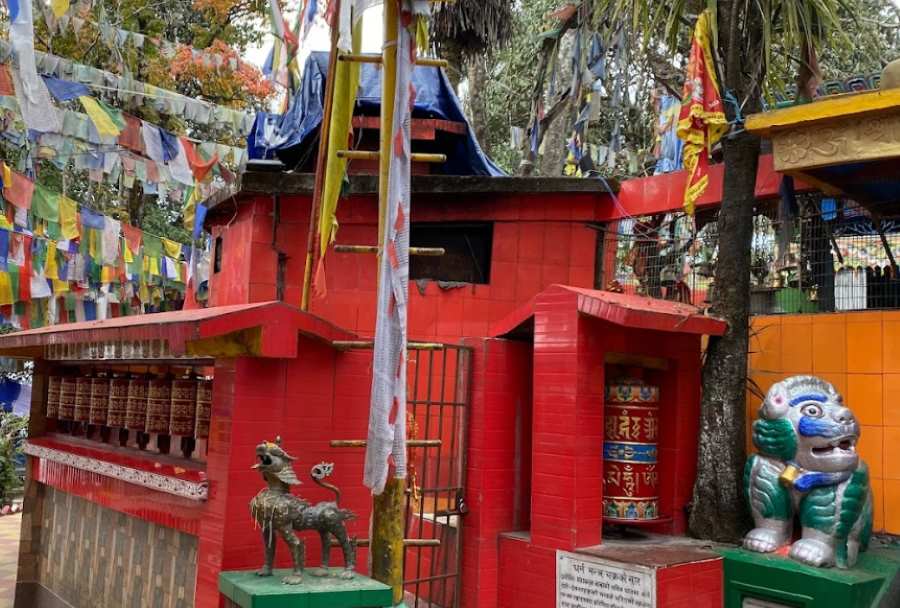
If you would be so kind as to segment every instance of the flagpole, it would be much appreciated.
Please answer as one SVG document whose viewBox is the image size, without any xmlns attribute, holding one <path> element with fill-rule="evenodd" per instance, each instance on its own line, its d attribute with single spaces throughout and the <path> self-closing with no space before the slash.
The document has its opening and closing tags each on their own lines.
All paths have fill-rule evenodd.
<svg viewBox="0 0 900 608">
<path fill-rule="evenodd" d="M 316 237 L 320 235 L 317 227 L 323 194 L 324 175 L 326 170 L 330 132 L 331 117 L 333 108 L 338 52 L 340 12 L 342 10 L 341 0 L 332 0 L 335 2 L 334 21 L 331 28 L 331 42 L 328 71 L 326 79 L 326 91 L 322 121 L 319 133 L 319 147 L 316 162 L 316 169 L 313 194 L 311 202 L 308 237 L 301 301 L 301 310 L 308 311 L 313 268 Z M 324 256 L 325 251 L 318 253 Z"/>
<path fill-rule="evenodd" d="M 393 591 L 393 605 L 397 606 L 403 601 L 404 547 L 404 524 L 403 513 L 405 494 L 405 479 L 399 478 L 389 471 L 383 492 L 379 495 L 374 496 L 371 553 L 373 578 L 391 587 Z M 378 208 L 378 274 L 377 283 L 379 287 L 382 279 L 380 271 L 382 251 L 387 221 L 389 177 L 392 154 L 393 121 L 396 102 L 397 54 L 399 39 L 399 0 L 386 0 L 383 4 L 384 28 L 384 40 L 382 52 L 382 83 L 380 117 L 379 191 Z M 404 407 L 400 415 L 405 415 Z M 401 348 L 406 350 L 406 343 Z"/>
</svg>

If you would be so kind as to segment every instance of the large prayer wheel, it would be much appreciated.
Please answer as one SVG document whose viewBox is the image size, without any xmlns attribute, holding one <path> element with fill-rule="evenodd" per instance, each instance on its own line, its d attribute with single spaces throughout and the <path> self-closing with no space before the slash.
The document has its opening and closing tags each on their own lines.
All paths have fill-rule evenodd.
<svg viewBox="0 0 900 608">
<path fill-rule="evenodd" d="M 107 425 L 109 407 L 110 379 L 106 376 L 97 376 L 92 379 L 91 388 L 90 423 L 94 425 L 98 425 L 103 426 Z"/>
<path fill-rule="evenodd" d="M 172 381 L 171 396 L 171 406 L 169 430 L 170 434 L 193 438 L 195 429 L 197 401 L 197 379 L 191 376 L 181 378 L 178 378 Z"/>
<path fill-rule="evenodd" d="M 149 380 L 143 377 L 133 377 L 128 382 L 128 395 L 126 407 L 125 424 L 126 429 L 135 431 L 144 432 L 146 428 L 148 390 Z"/>
<path fill-rule="evenodd" d="M 125 428 L 127 411 L 129 387 L 130 381 L 128 377 L 117 375 L 110 380 L 109 393 L 109 403 L 107 425 L 116 428 Z"/>
<path fill-rule="evenodd" d="M 92 390 L 92 377 L 84 376 L 79 376 L 76 380 L 76 388 L 74 404 L 74 420 L 78 422 L 89 422 L 90 418 L 90 410 Z"/>
<path fill-rule="evenodd" d="M 60 420 L 73 420 L 76 397 L 76 386 L 77 382 L 75 377 L 63 376 L 60 381 L 58 416 Z"/>
<path fill-rule="evenodd" d="M 154 378 L 149 381 L 148 387 L 147 410 L 146 433 L 152 433 L 169 434 L 171 410 L 172 381 L 169 377 Z"/>
<path fill-rule="evenodd" d="M 56 419 L 59 415 L 59 408 L 61 385 L 61 376 L 49 376 L 48 380 L 47 399 L 45 414 L 48 419 Z"/>
<path fill-rule="evenodd" d="M 660 518 L 659 509 L 657 459 L 658 450 L 659 389 L 637 380 L 629 380 L 608 385 L 606 390 L 604 460 L 604 495 L 603 502 L 604 518 L 614 520 L 651 521 Z"/>
<path fill-rule="evenodd" d="M 199 439 L 206 439 L 209 437 L 211 416 L 212 398 L 212 380 L 204 379 L 200 379 L 198 382 L 196 398 L 196 413 L 195 436 Z"/>
</svg>

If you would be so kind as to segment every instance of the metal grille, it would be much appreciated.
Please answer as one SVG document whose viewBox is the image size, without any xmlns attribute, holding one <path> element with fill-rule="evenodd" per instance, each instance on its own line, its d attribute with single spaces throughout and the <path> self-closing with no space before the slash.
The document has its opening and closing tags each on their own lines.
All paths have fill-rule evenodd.
<svg viewBox="0 0 900 608">
<path fill-rule="evenodd" d="M 800 195 L 792 206 L 777 200 L 758 204 L 751 247 L 751 314 L 801 313 L 900 308 L 900 270 L 896 259 L 900 250 L 900 218 L 876 218 L 853 201 L 827 198 L 820 195 Z M 690 303 L 702 307 L 708 305 L 715 287 L 713 280 L 718 247 L 717 225 L 714 216 L 699 217 L 696 233 L 689 218 L 677 213 L 623 221 L 603 227 L 602 265 L 601 288 Z"/>
<path fill-rule="evenodd" d="M 465 441 L 469 388 L 471 351 L 464 347 L 447 345 L 441 350 L 409 350 L 408 389 L 408 434 L 410 438 L 441 441 L 440 447 L 409 448 L 410 478 L 406 501 L 406 539 L 439 539 L 441 545 L 434 547 L 407 546 L 405 557 L 405 576 L 406 604 L 412 608 L 455 608 L 459 605 L 465 480 Z"/>
</svg>

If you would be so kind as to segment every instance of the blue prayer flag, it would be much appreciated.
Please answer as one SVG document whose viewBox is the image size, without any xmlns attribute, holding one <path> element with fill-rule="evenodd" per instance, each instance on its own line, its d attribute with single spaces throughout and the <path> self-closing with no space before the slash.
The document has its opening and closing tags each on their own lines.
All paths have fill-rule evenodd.
<svg viewBox="0 0 900 608">
<path fill-rule="evenodd" d="M 93 212 L 88 209 L 82 207 L 81 212 L 81 218 L 82 226 L 86 228 L 90 228 L 99 230 L 103 230 L 105 225 L 104 216 L 101 214 Z"/>
<path fill-rule="evenodd" d="M 45 75 L 43 79 L 49 91 L 58 102 L 69 101 L 78 97 L 90 95 L 89 89 L 83 84 L 69 81 Z"/>
</svg>

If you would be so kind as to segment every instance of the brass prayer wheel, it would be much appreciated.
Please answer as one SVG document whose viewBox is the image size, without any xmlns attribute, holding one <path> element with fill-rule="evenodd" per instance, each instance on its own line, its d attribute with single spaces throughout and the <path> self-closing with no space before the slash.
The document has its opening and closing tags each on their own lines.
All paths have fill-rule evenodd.
<svg viewBox="0 0 900 608">
<path fill-rule="evenodd" d="M 127 377 L 117 375 L 110 380 L 109 393 L 109 402 L 107 424 L 109 427 L 122 428 L 126 426 L 126 419 L 129 387 L 130 381 Z"/>
<path fill-rule="evenodd" d="M 198 383 L 196 397 L 196 413 L 195 436 L 199 439 L 206 439 L 209 437 L 211 416 L 212 396 L 212 380 L 204 379 L 199 379 Z"/>
<path fill-rule="evenodd" d="M 154 378 L 149 381 L 148 390 L 146 427 L 145 431 L 149 433 L 155 433 L 168 434 L 171 414 L 171 408 L 172 380 L 169 378 Z"/>
<path fill-rule="evenodd" d="M 606 390 L 604 444 L 603 514 L 607 520 L 652 521 L 659 518 L 659 478 L 657 468 L 659 421 L 659 389 L 636 379 L 629 379 L 624 381 L 608 385 Z"/>
<path fill-rule="evenodd" d="M 107 422 L 109 405 L 110 380 L 107 376 L 97 376 L 92 379 L 91 388 L 90 423 L 96 425 L 106 426 Z"/>
<path fill-rule="evenodd" d="M 89 422 L 90 418 L 90 409 L 92 389 L 92 377 L 81 376 L 76 379 L 76 388 L 74 404 L 74 420 L 80 422 Z"/>
<path fill-rule="evenodd" d="M 46 412 L 46 417 L 50 419 L 54 419 L 58 417 L 59 413 L 59 408 L 61 385 L 61 376 L 49 376 L 48 381 Z"/>
<path fill-rule="evenodd" d="M 169 430 L 169 434 L 187 437 L 193 437 L 195 429 L 197 400 L 197 379 L 191 376 L 174 379 L 171 386 L 171 406 Z"/>
<path fill-rule="evenodd" d="M 61 378 L 59 392 L 58 417 L 61 420 L 73 420 L 76 395 L 76 377 L 65 376 Z"/>
<path fill-rule="evenodd" d="M 146 426 L 148 389 L 149 379 L 142 377 L 135 377 L 128 380 L 128 390 L 125 419 L 125 428 L 130 430 L 145 432 Z"/>
</svg>

